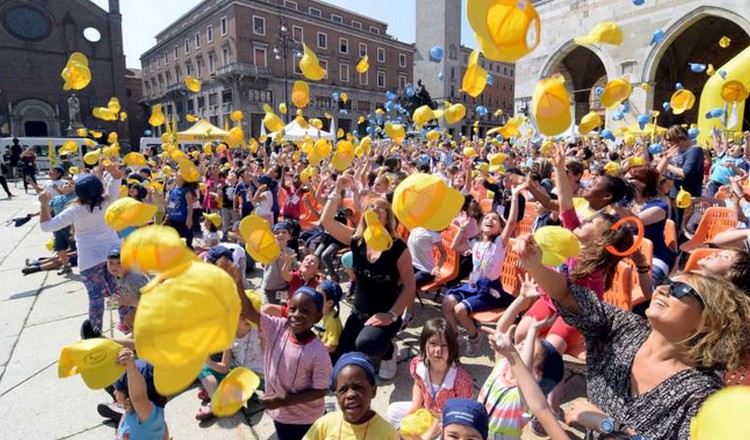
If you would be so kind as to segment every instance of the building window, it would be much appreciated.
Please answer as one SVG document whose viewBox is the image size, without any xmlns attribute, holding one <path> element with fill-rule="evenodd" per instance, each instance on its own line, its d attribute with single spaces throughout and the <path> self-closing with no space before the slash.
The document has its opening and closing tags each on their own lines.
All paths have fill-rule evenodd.
<svg viewBox="0 0 750 440">
<path fill-rule="evenodd" d="M 195 48 L 198 49 L 201 47 L 201 36 L 200 32 L 197 32 L 195 35 Z"/>
<path fill-rule="evenodd" d="M 298 9 L 298 5 L 297 2 L 288 0 L 286 0 L 284 3 L 285 7 L 289 8 L 290 9 L 296 10 Z"/>
<path fill-rule="evenodd" d="M 311 7 L 310 6 L 308 10 L 309 14 L 310 15 L 316 17 L 321 17 L 322 15 L 321 10 L 316 8 Z"/>
<path fill-rule="evenodd" d="M 223 36 L 227 35 L 228 31 L 228 24 L 227 17 L 223 17 L 220 19 L 221 35 Z"/>
<path fill-rule="evenodd" d="M 362 85 L 368 85 L 368 76 L 367 72 L 365 72 L 359 74 L 359 84 Z"/>
<path fill-rule="evenodd" d="M 320 60 L 320 64 L 322 68 L 326 71 L 326 74 L 324 78 L 327 79 L 329 78 L 328 67 L 328 61 L 326 60 Z M 294 64 L 298 64 L 300 63 L 296 63 Z"/>
<path fill-rule="evenodd" d="M 169 59 L 168 54 L 169 53 L 165 52 L 163 58 L 163 62 L 166 67 L 169 63 Z"/>
<path fill-rule="evenodd" d="M 156 60 L 156 67 L 159 68 L 161 67 L 161 59 L 157 57 Z"/>
<path fill-rule="evenodd" d="M 213 27 L 212 25 L 208 25 L 207 28 L 207 41 L 210 43 L 214 41 L 213 31 Z"/>
<path fill-rule="evenodd" d="M 343 17 L 339 15 L 333 14 L 331 16 L 331 21 L 335 23 L 343 23 Z"/>
<path fill-rule="evenodd" d="M 181 70 L 180 66 L 176 66 L 175 69 L 175 74 L 176 82 L 180 82 L 181 80 Z"/>
<path fill-rule="evenodd" d="M 267 56 L 266 49 L 261 47 L 255 47 L 254 50 L 254 61 L 256 66 L 262 67 L 266 67 L 267 65 Z"/>
<path fill-rule="evenodd" d="M 369 29 L 369 30 L 371 33 L 379 35 L 380 34 L 380 30 L 379 28 L 374 26 L 370 26 Z"/>
<path fill-rule="evenodd" d="M 173 51 L 173 57 L 176 61 L 179 57 L 179 46 L 177 45 L 175 45 Z"/>
<path fill-rule="evenodd" d="M 205 106 L 205 96 L 198 96 L 197 100 L 197 104 L 198 110 L 202 110 Z"/>
<path fill-rule="evenodd" d="M 263 17 L 257 16 L 253 16 L 253 33 L 257 35 L 265 36 L 266 32 L 265 23 L 265 18 Z"/>
<path fill-rule="evenodd" d="M 402 90 L 406 88 L 407 78 L 405 75 L 399 75 L 399 89 L 403 89 Z"/>
<path fill-rule="evenodd" d="M 377 74 L 377 86 L 380 88 L 385 88 L 386 86 L 386 72 L 384 71 L 378 71 Z"/>
<path fill-rule="evenodd" d="M 348 48 L 349 43 L 348 39 L 344 38 L 339 38 L 340 53 L 344 54 L 348 54 L 349 53 Z"/>
<path fill-rule="evenodd" d="M 352 20 L 351 24 L 353 28 L 360 29 L 362 29 L 362 23 L 358 21 Z"/>
<path fill-rule="evenodd" d="M 293 25 L 292 28 L 292 35 L 294 39 L 296 42 L 300 42 L 304 41 L 304 30 L 301 26 Z"/>
<path fill-rule="evenodd" d="M 186 63 L 186 75 L 191 76 L 193 72 L 192 71 L 192 64 L 190 63 Z"/>
<path fill-rule="evenodd" d="M 317 44 L 318 48 L 323 49 L 327 49 L 327 34 L 318 31 L 317 36 Z"/>
<path fill-rule="evenodd" d="M 399 56 L 399 67 L 406 68 L 406 61 L 407 59 L 406 54 L 400 53 Z"/>
<path fill-rule="evenodd" d="M 273 95 L 271 91 L 263 89 L 249 89 L 249 100 L 252 102 L 258 102 L 273 103 Z"/>
<path fill-rule="evenodd" d="M 185 54 L 189 54 L 190 50 L 189 39 L 185 39 L 184 42 L 184 48 Z"/>
<path fill-rule="evenodd" d="M 209 96 L 209 106 L 214 106 L 218 105 L 218 94 L 216 93 L 211 93 Z"/>
<path fill-rule="evenodd" d="M 167 85 L 171 84 L 172 82 L 172 76 L 170 71 L 166 72 L 166 81 Z"/>
<path fill-rule="evenodd" d="M 364 43 L 359 43 L 358 48 L 359 57 L 361 58 L 367 55 L 367 45 Z"/>
<path fill-rule="evenodd" d="M 223 48 L 222 53 L 222 65 L 226 65 L 229 64 L 229 52 L 228 48 Z"/>
<path fill-rule="evenodd" d="M 378 48 L 377 51 L 377 61 L 383 63 L 386 61 L 386 56 L 385 49 L 383 48 Z"/>
<path fill-rule="evenodd" d="M 211 74 L 215 73 L 215 56 L 213 52 L 212 52 L 208 54 L 208 59 L 209 73 Z"/>
<path fill-rule="evenodd" d="M 196 61 L 196 76 L 199 78 L 203 77 L 202 76 L 202 67 L 203 65 L 202 58 L 198 58 Z"/>
<path fill-rule="evenodd" d="M 357 103 L 357 110 L 365 113 L 370 112 L 371 104 L 369 101 L 359 100 Z"/>
<path fill-rule="evenodd" d="M 511 79 L 514 75 L 514 70 L 512 69 L 511 68 L 510 73 Z"/>
<path fill-rule="evenodd" d="M 340 81 L 345 82 L 349 82 L 350 78 L 349 76 L 350 72 L 348 64 L 340 64 Z"/>
</svg>

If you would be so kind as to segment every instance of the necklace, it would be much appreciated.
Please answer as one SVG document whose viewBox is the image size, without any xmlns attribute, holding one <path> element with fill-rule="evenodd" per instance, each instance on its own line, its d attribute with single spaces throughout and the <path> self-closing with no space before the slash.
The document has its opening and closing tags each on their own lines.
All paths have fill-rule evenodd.
<svg viewBox="0 0 750 440">
<path fill-rule="evenodd" d="M 281 381 L 279 374 L 279 368 L 280 362 L 288 343 L 290 337 L 292 337 L 291 332 L 281 339 L 283 339 L 283 344 L 276 362 L 276 370 L 274 375 L 276 379 L 276 386 L 272 387 L 275 392 L 276 387 L 277 387 L 286 394 L 287 391 L 291 391 L 291 388 L 294 386 L 299 369 L 300 362 L 305 350 L 307 344 L 303 345 L 297 357 L 293 377 L 287 388 Z M 278 339 L 275 343 L 275 345 L 278 344 Z M 269 371 L 270 374 L 270 368 Z"/>
<path fill-rule="evenodd" d="M 434 383 L 432 377 L 432 370 L 431 363 L 427 360 L 429 386 L 428 391 L 432 399 L 433 403 L 436 403 L 436 399 L 444 382 L 450 368 L 448 368 L 444 371 L 439 383 Z M 434 385 L 438 385 L 436 390 Z"/>
<path fill-rule="evenodd" d="M 361 440 L 366 440 L 370 422 L 374 418 L 374 414 L 367 422 L 365 426 L 365 429 L 364 434 Z M 339 429 L 338 438 L 340 440 L 342 437 L 342 429 L 344 421 L 343 419 L 343 415 L 342 414 L 342 419 L 339 425 Z M 352 427 L 352 431 L 354 434 L 356 439 L 356 433 L 354 433 L 354 429 Z"/>
</svg>

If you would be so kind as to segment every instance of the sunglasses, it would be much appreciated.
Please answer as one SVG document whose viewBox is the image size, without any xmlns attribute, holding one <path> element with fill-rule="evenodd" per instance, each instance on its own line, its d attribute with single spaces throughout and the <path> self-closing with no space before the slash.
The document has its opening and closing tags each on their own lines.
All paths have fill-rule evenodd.
<svg viewBox="0 0 750 440">
<path fill-rule="evenodd" d="M 681 299 L 688 295 L 692 296 L 700 303 L 701 307 L 705 308 L 705 302 L 697 291 L 689 285 L 685 283 L 678 281 L 674 281 L 670 279 L 666 279 L 661 285 L 663 286 L 667 286 L 669 291 L 670 296 Z"/>
</svg>

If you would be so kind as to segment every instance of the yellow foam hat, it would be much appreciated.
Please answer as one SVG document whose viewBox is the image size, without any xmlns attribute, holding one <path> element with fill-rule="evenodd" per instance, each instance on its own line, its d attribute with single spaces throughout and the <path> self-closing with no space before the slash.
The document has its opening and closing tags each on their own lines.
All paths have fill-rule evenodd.
<svg viewBox="0 0 750 440">
<path fill-rule="evenodd" d="M 202 213 L 202 217 L 206 220 L 209 220 L 216 228 L 221 227 L 222 221 L 221 215 L 217 213 Z"/>
<path fill-rule="evenodd" d="M 186 87 L 189 91 L 194 93 L 198 93 L 201 91 L 202 83 L 201 81 L 191 75 L 187 75 L 185 78 L 184 83 Z"/>
<path fill-rule="evenodd" d="M 74 52 L 69 58 L 64 68 L 61 73 L 61 76 L 64 80 L 63 91 L 73 90 L 81 90 L 87 87 L 91 81 L 92 75 L 89 66 L 89 62 L 86 56 L 79 52 Z"/>
<path fill-rule="evenodd" d="M 304 53 L 299 63 L 299 67 L 306 79 L 313 81 L 319 81 L 325 77 L 327 72 L 320 64 L 317 56 L 307 45 L 303 43 L 303 49 Z"/>
<path fill-rule="evenodd" d="M 244 139 L 244 132 L 241 126 L 238 125 L 232 128 L 226 138 L 226 142 L 230 148 L 236 148 L 243 143 Z"/>
<path fill-rule="evenodd" d="M 418 128 L 422 126 L 430 121 L 440 117 L 442 115 L 442 111 L 436 111 L 432 109 L 427 105 L 423 105 L 415 110 L 412 115 L 412 119 L 417 127 Z"/>
<path fill-rule="evenodd" d="M 310 98 L 310 89 L 308 83 L 301 81 L 295 81 L 293 86 L 292 93 L 292 102 L 296 107 L 301 108 L 305 108 L 309 104 Z"/>
<path fill-rule="evenodd" d="M 118 117 L 117 112 L 113 112 L 113 111 L 105 107 L 95 107 L 92 112 L 94 117 L 105 121 L 116 121 Z"/>
<path fill-rule="evenodd" d="M 364 240 L 368 246 L 376 251 L 385 251 L 390 249 L 393 243 L 393 239 L 390 234 L 380 221 L 377 212 L 370 210 L 365 212 L 364 217 L 366 225 L 363 235 Z"/>
<path fill-rule="evenodd" d="M 356 69 L 358 73 L 366 73 L 369 69 L 369 59 L 368 55 L 365 55 L 358 63 L 356 66 Z"/>
<path fill-rule="evenodd" d="M 195 261 L 182 267 L 168 276 L 156 278 L 143 288 L 136 315 L 134 335 L 139 356 L 154 365 L 154 380 L 157 391 L 166 396 L 175 394 L 187 387 L 196 379 L 207 357 L 230 347 L 236 334 L 241 308 L 235 281 L 227 272 L 214 265 Z"/>
<path fill-rule="evenodd" d="M 415 412 L 407 415 L 402 420 L 400 427 L 400 433 L 403 437 L 408 438 L 415 436 L 420 437 L 428 431 L 432 426 L 434 422 L 434 417 L 427 409 L 421 408 Z"/>
<path fill-rule="evenodd" d="M 362 147 L 364 154 L 370 154 L 372 146 L 372 140 L 370 136 L 365 136 L 360 142 L 360 146 Z"/>
<path fill-rule="evenodd" d="M 142 272 L 162 272 L 170 270 L 193 259 L 194 255 L 174 228 L 158 225 L 150 225 L 138 229 L 129 235 L 123 242 L 121 252 L 121 262 L 125 270 L 136 269 Z"/>
<path fill-rule="evenodd" d="M 162 110 L 162 104 L 155 104 L 152 108 L 151 115 L 149 119 L 149 124 L 155 127 L 161 126 L 166 122 L 166 118 Z"/>
<path fill-rule="evenodd" d="M 585 36 L 575 37 L 574 42 L 580 45 L 603 44 L 608 44 L 617 46 L 622 43 L 623 37 L 620 27 L 615 22 L 600 22 Z"/>
<path fill-rule="evenodd" d="M 674 114 L 679 115 L 693 108 L 696 101 L 696 96 L 689 90 L 685 89 L 681 89 L 674 92 L 670 99 L 670 105 Z"/>
<path fill-rule="evenodd" d="M 484 162 L 480 162 L 482 163 L 477 164 L 475 168 L 478 171 L 483 173 L 487 173 L 490 171 L 490 167 L 488 163 Z"/>
<path fill-rule="evenodd" d="M 580 244 L 577 238 L 573 232 L 563 227 L 557 226 L 546 226 L 538 229 L 534 234 L 534 238 L 536 242 L 542 250 L 542 263 L 548 266 L 558 266 L 564 263 L 568 258 L 578 256 L 580 252 Z"/>
<path fill-rule="evenodd" d="M 315 142 L 313 151 L 317 156 L 322 158 L 329 156 L 332 150 L 332 145 L 330 140 L 322 138 Z"/>
<path fill-rule="evenodd" d="M 245 248 L 254 260 L 263 264 L 270 264 L 277 259 L 281 251 L 269 224 L 265 219 L 253 214 L 246 217 L 240 222 L 239 228 L 239 232 L 245 243 Z"/>
<path fill-rule="evenodd" d="M 579 126 L 579 134 L 584 135 L 588 134 L 593 130 L 601 126 L 603 122 L 599 114 L 595 111 L 591 111 L 582 118 Z"/>
<path fill-rule="evenodd" d="M 80 173 L 80 168 L 76 166 L 71 166 L 68 171 L 72 174 L 75 175 Z"/>
<path fill-rule="evenodd" d="M 750 420 L 747 416 L 747 409 L 750 405 L 750 387 L 744 386 L 730 386 L 711 395 L 701 406 L 696 416 L 692 419 L 690 427 L 690 439 L 697 440 L 740 439 L 750 438 Z"/>
<path fill-rule="evenodd" d="M 388 121 L 385 125 L 385 131 L 388 137 L 390 138 L 399 145 L 402 145 L 404 139 L 406 135 L 404 125 L 392 123 Z"/>
<path fill-rule="evenodd" d="M 448 186 L 439 176 L 422 173 L 415 173 L 403 180 L 395 190 L 392 203 L 393 212 L 400 222 L 410 230 L 420 226 L 433 231 L 441 231 L 446 228 L 459 212 L 464 202 L 464 196 L 458 191 Z"/>
<path fill-rule="evenodd" d="M 147 166 L 147 161 L 144 155 L 140 153 L 136 152 L 130 152 L 123 157 L 123 161 L 126 166 Z"/>
<path fill-rule="evenodd" d="M 469 159 L 471 159 L 478 156 L 478 154 L 475 148 L 470 146 L 468 146 L 463 148 L 462 152 L 463 156 Z"/>
<path fill-rule="evenodd" d="M 60 154 L 67 154 L 76 153 L 78 150 L 78 144 L 74 141 L 66 141 L 61 147 L 58 152 Z"/>
<path fill-rule="evenodd" d="M 467 6 L 467 16 L 475 35 L 475 39 L 484 56 L 492 61 L 514 62 L 523 57 L 535 49 L 539 45 L 541 28 L 539 15 L 530 0 L 469 0 Z"/>
<path fill-rule="evenodd" d="M 116 231 L 120 231 L 129 227 L 139 227 L 148 224 L 153 218 L 157 210 L 157 206 L 152 204 L 143 203 L 130 197 L 124 197 L 113 202 L 107 209 L 105 213 L 105 221 L 110 227 Z"/>
<path fill-rule="evenodd" d="M 436 130 L 430 130 L 425 134 L 425 138 L 430 142 L 434 142 L 439 140 L 441 136 L 440 132 Z"/>
<path fill-rule="evenodd" d="M 632 87 L 629 81 L 624 78 L 615 78 L 607 83 L 600 98 L 601 105 L 608 109 L 618 105 L 629 98 L 632 92 Z"/>
<path fill-rule="evenodd" d="M 724 101 L 729 102 L 738 102 L 745 101 L 748 97 L 749 93 L 747 89 L 742 82 L 735 80 L 730 80 L 725 83 L 722 87 L 721 92 L 721 96 Z"/>
<path fill-rule="evenodd" d="M 207 143 L 203 145 L 202 150 L 204 154 L 209 155 L 209 156 L 213 154 L 213 148 L 212 144 L 208 143 Z"/>
<path fill-rule="evenodd" d="M 468 61 L 468 65 L 462 81 L 462 90 L 474 98 L 480 95 L 484 90 L 487 84 L 487 71 L 479 65 L 479 60 L 480 50 L 474 50 L 470 55 Z"/>
<path fill-rule="evenodd" d="M 681 209 L 688 208 L 692 203 L 692 195 L 681 187 L 675 199 L 675 202 L 678 208 L 683 208 Z"/>
<path fill-rule="evenodd" d="M 191 183 L 194 182 L 198 182 L 200 179 L 200 173 L 196 165 L 190 160 L 186 159 L 182 159 L 179 163 L 178 166 L 181 177 L 187 182 Z M 180 151 L 179 149 L 174 151 Z"/>
<path fill-rule="evenodd" d="M 109 339 L 101 338 L 83 340 L 64 346 L 61 351 L 58 363 L 58 377 L 63 378 L 72 376 L 80 373 L 86 385 L 91 389 L 102 389 L 113 384 L 121 377 L 125 370 L 125 365 L 116 363 L 118 356 L 123 346 Z"/>
<path fill-rule="evenodd" d="M 274 113 L 272 108 L 266 104 L 264 104 L 265 115 L 263 121 L 264 124 L 267 130 L 271 132 L 276 132 L 280 133 L 284 128 L 284 124 L 280 117 Z"/>
<path fill-rule="evenodd" d="M 90 166 L 92 166 L 96 165 L 99 161 L 101 153 L 101 149 L 96 149 L 85 154 L 83 159 L 84 163 Z"/>
<path fill-rule="evenodd" d="M 190 123 L 194 123 L 198 121 L 200 118 L 196 116 L 191 114 L 187 114 L 185 117 L 186 121 Z"/>
<path fill-rule="evenodd" d="M 239 367 L 233 369 L 219 384 L 211 399 L 212 408 L 212 412 L 216 415 L 221 417 L 233 415 L 242 408 L 247 400 L 249 400 L 260 385 L 260 379 L 256 373 L 244 367 Z"/>
<path fill-rule="evenodd" d="M 604 167 L 606 174 L 614 176 L 618 174 L 621 170 L 621 165 L 615 162 L 608 162 Z"/>
<path fill-rule="evenodd" d="M 453 125 L 463 120 L 466 115 L 466 109 L 464 105 L 459 103 L 460 104 L 454 104 L 446 107 L 444 114 L 447 125 Z"/>
<path fill-rule="evenodd" d="M 76 135 L 80 137 L 84 137 L 88 136 L 88 130 L 85 128 L 80 128 L 76 130 Z"/>
<path fill-rule="evenodd" d="M 572 120 L 570 105 L 570 98 L 564 83 L 564 78 L 559 75 L 553 77 L 544 79 L 539 82 L 535 88 L 532 98 L 532 105 L 534 117 L 540 132 L 547 136 L 555 136 L 561 134 L 570 127 Z"/>
<path fill-rule="evenodd" d="M 727 48 L 729 47 L 731 43 L 731 39 L 727 36 L 721 36 L 723 37 L 719 40 L 719 44 L 721 48 Z"/>
</svg>

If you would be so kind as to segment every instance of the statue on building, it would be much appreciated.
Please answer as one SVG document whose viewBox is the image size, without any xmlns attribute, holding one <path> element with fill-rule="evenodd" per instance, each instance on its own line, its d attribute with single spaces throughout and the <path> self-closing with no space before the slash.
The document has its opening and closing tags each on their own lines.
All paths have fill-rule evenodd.
<svg viewBox="0 0 750 440">
<path fill-rule="evenodd" d="M 69 118 L 69 123 L 68 130 L 84 127 L 81 120 L 80 109 L 80 103 L 78 99 L 75 94 L 70 94 L 72 95 L 68 98 Z"/>
</svg>

